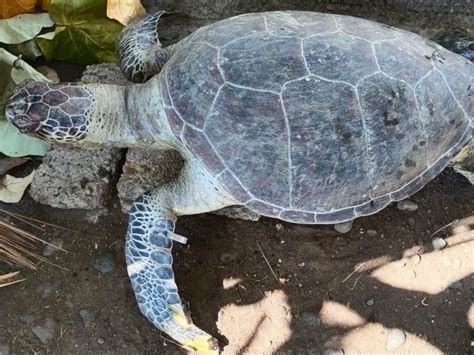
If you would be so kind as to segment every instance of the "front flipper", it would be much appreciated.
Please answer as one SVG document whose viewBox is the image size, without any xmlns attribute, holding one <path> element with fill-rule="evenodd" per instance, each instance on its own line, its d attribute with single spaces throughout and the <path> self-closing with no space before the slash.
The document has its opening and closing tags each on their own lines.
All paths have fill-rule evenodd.
<svg viewBox="0 0 474 355">
<path fill-rule="evenodd" d="M 202 213 L 218 209 L 236 203 L 215 180 L 214 178 L 198 167 L 186 163 L 179 178 L 175 181 L 141 196 L 133 205 L 130 215 L 126 246 L 127 268 L 138 303 L 140 310 L 156 327 L 165 332 L 178 342 L 199 351 L 204 354 L 218 354 L 218 342 L 208 334 L 193 325 L 185 313 L 182 306 L 175 281 L 172 266 L 172 252 L 173 240 L 181 241 L 186 238 L 174 234 L 176 215 Z"/>
<path fill-rule="evenodd" d="M 145 194 L 134 203 L 130 215 L 126 246 L 127 268 L 140 310 L 154 325 L 180 343 L 196 350 L 211 353 L 218 351 L 218 345 L 216 340 L 190 322 L 183 309 L 172 269 L 172 250 L 174 236 L 175 218 L 171 213 L 160 210 L 157 205 L 156 195 L 151 194 Z"/>
<path fill-rule="evenodd" d="M 168 48 L 163 49 L 158 36 L 157 26 L 160 19 L 167 12 L 163 11 L 159 11 L 152 14 L 148 14 L 133 21 L 126 27 L 120 35 L 117 45 L 118 62 L 121 69 L 129 81 L 137 83 L 141 83 L 145 82 L 153 76 L 161 71 L 161 68 L 168 59 L 170 53 Z"/>
</svg>

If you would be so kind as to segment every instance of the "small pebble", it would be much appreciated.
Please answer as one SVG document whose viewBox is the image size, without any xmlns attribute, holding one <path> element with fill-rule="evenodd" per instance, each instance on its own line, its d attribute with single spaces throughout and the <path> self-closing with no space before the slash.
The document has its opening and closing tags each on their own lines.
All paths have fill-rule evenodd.
<svg viewBox="0 0 474 355">
<path fill-rule="evenodd" d="M 385 346 L 386 350 L 391 351 L 393 351 L 401 347 L 401 346 L 405 344 L 406 340 L 406 336 L 405 332 L 399 329 L 395 329 L 391 330 L 388 336 Z"/>
<path fill-rule="evenodd" d="M 284 227 L 281 223 L 277 223 L 275 226 L 275 227 L 277 231 L 281 231 L 285 228 Z"/>
<path fill-rule="evenodd" d="M 43 344 L 48 344 L 50 341 L 55 340 L 57 335 L 58 325 L 55 321 L 49 318 L 47 318 L 39 324 L 33 327 L 32 331 L 38 338 Z"/>
<path fill-rule="evenodd" d="M 85 309 L 81 309 L 79 312 L 79 314 L 83 322 L 84 328 L 90 328 L 94 320 L 96 315 L 94 311 L 89 310 Z"/>
<path fill-rule="evenodd" d="M 101 338 L 98 338 L 97 341 L 98 344 L 103 345 L 105 343 L 105 339 Z"/>
<path fill-rule="evenodd" d="M 234 253 L 227 253 L 225 252 L 220 255 L 220 261 L 225 265 L 227 265 L 234 261 L 236 257 L 236 254 Z"/>
<path fill-rule="evenodd" d="M 367 300 L 366 304 L 369 306 L 373 306 L 375 303 L 374 299 L 370 299 L 368 300 Z"/>
<path fill-rule="evenodd" d="M 376 234 L 378 234 L 376 230 L 370 229 L 366 231 L 367 236 L 370 237 L 374 237 L 378 235 Z"/>
<path fill-rule="evenodd" d="M 448 287 L 448 288 L 453 289 L 461 289 L 463 286 L 461 282 L 453 282 L 455 283 L 451 283 Z"/>
<path fill-rule="evenodd" d="M 397 203 L 397 208 L 402 211 L 408 211 L 412 212 L 417 210 L 419 205 L 414 202 L 409 200 L 403 200 L 398 202 Z"/>
<path fill-rule="evenodd" d="M 432 245 L 434 250 L 441 250 L 446 247 L 447 243 L 446 240 L 443 239 L 438 237 L 434 237 L 432 240 Z"/>
<path fill-rule="evenodd" d="M 41 298 L 45 298 L 49 296 L 51 293 L 53 289 L 53 288 L 50 282 L 48 281 L 44 281 L 46 282 L 42 282 L 37 288 L 38 293 L 40 294 Z"/>
<path fill-rule="evenodd" d="M 106 252 L 97 258 L 93 267 L 97 270 L 102 273 L 107 273 L 112 271 L 114 267 L 114 263 L 113 256 L 110 252 Z"/>
<path fill-rule="evenodd" d="M 9 355 L 10 353 L 10 349 L 9 345 L 0 344 L 0 355 Z"/>
<path fill-rule="evenodd" d="M 415 226 L 415 219 L 411 217 L 409 217 L 408 220 L 408 224 L 411 226 Z"/>
<path fill-rule="evenodd" d="M 325 349 L 323 353 L 325 355 L 344 355 L 344 351 L 341 349 Z"/>
<path fill-rule="evenodd" d="M 55 238 L 48 242 L 52 245 L 46 245 L 43 250 L 42 254 L 44 255 L 42 256 L 50 256 L 58 252 L 60 250 L 57 248 L 62 248 L 64 243 L 65 242 L 61 239 L 59 238 Z"/>
<path fill-rule="evenodd" d="M 352 228 L 353 222 L 354 221 L 350 221 L 346 222 L 337 224 L 334 225 L 334 229 L 338 232 L 342 234 L 344 234 L 350 232 Z"/>
</svg>

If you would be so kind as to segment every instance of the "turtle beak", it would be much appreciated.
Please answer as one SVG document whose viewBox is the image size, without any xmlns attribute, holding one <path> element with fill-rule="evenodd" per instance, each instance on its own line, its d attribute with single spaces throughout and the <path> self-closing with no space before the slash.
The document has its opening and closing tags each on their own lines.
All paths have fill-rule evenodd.
<svg viewBox="0 0 474 355">
<path fill-rule="evenodd" d="M 11 97 L 7 103 L 5 111 L 5 115 L 8 121 L 18 128 L 22 133 L 30 133 L 37 132 L 41 126 L 41 122 L 40 118 L 36 119 L 31 115 L 27 115 L 26 112 L 29 106 L 27 99 L 28 95 L 24 90 L 20 90 Z"/>
</svg>

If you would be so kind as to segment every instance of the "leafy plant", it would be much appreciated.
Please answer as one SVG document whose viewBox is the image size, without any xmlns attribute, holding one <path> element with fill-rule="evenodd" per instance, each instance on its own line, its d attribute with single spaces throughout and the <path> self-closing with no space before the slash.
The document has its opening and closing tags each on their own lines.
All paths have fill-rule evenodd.
<svg viewBox="0 0 474 355">
<path fill-rule="evenodd" d="M 7 44 L 18 44 L 29 40 L 35 37 L 43 28 L 55 26 L 48 13 L 42 13 L 40 14 L 24 14 L 0 21 L 0 42 Z"/>
<path fill-rule="evenodd" d="M 56 59 L 84 65 L 106 62 L 116 62 L 116 56 L 115 51 L 117 38 L 123 27 L 119 22 L 107 18 L 106 14 L 107 6 L 107 0 L 52 0 L 48 7 L 48 12 L 56 26 L 55 30 L 37 37 L 37 42 L 46 59 Z"/>
<path fill-rule="evenodd" d="M 47 82 L 51 81 L 38 72 L 24 61 L 16 59 L 18 58 L 11 54 L 4 49 L 0 48 L 0 78 L 3 78 L 0 81 L 0 153 L 14 157 L 30 155 L 44 155 L 48 149 L 48 145 L 42 141 L 22 134 L 13 126 L 4 120 L 5 102 L 12 93 L 16 85 L 28 79 L 32 79 Z"/>
</svg>

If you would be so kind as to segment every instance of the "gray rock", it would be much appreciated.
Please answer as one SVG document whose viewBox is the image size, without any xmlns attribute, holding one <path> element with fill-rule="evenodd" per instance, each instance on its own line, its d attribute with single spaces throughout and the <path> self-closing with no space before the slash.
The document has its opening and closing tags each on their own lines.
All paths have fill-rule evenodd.
<svg viewBox="0 0 474 355">
<path fill-rule="evenodd" d="M 366 231 L 366 235 L 369 237 L 374 237 L 378 235 L 376 234 L 378 234 L 376 230 L 370 229 Z"/>
<path fill-rule="evenodd" d="M 82 320 L 84 328 L 86 328 L 86 329 L 91 327 L 96 317 L 96 313 L 94 311 L 86 309 L 81 309 L 79 312 L 79 314 Z"/>
<path fill-rule="evenodd" d="M 49 318 L 47 318 L 39 324 L 33 327 L 32 331 L 38 338 L 43 344 L 47 344 L 53 340 L 57 339 L 58 328 L 59 328 L 57 323 L 53 320 Z"/>
<path fill-rule="evenodd" d="M 417 210 L 418 208 L 418 204 L 410 200 L 404 200 L 397 202 L 397 208 L 402 211 L 408 211 L 412 212 Z"/>
<path fill-rule="evenodd" d="M 114 260 L 113 256 L 110 252 L 106 252 L 98 257 L 95 262 L 94 267 L 97 270 L 102 273 L 108 273 L 112 271 L 114 267 Z"/>
<path fill-rule="evenodd" d="M 406 335 L 404 331 L 399 329 L 394 329 L 389 332 L 386 342 L 385 346 L 386 350 L 391 351 L 393 351 L 399 348 L 406 343 Z"/>
<path fill-rule="evenodd" d="M 54 238 L 48 243 L 52 245 L 46 245 L 43 250 L 42 254 L 44 255 L 42 256 L 50 256 L 58 252 L 60 250 L 57 248 L 62 248 L 64 243 L 64 242 L 62 239 L 58 238 Z"/>
<path fill-rule="evenodd" d="M 369 306 L 373 306 L 375 304 L 375 300 L 374 299 L 371 299 L 367 300 L 366 304 Z"/>
<path fill-rule="evenodd" d="M 432 240 L 432 245 L 434 250 L 441 250 L 447 246 L 447 243 L 445 239 L 437 237 L 434 237 Z"/>
<path fill-rule="evenodd" d="M 101 338 L 99 338 L 98 337 L 97 342 L 99 345 L 103 345 L 105 343 L 105 339 Z"/>
<path fill-rule="evenodd" d="M 464 285 L 460 282 L 455 282 L 451 283 L 448 287 L 451 289 L 461 289 L 463 286 Z"/>
<path fill-rule="evenodd" d="M 341 349 L 325 349 L 323 353 L 325 355 L 344 355 L 344 351 Z"/>
<path fill-rule="evenodd" d="M 130 209 L 133 201 L 145 192 L 149 191 L 162 185 L 177 177 L 183 165 L 183 160 L 178 152 L 173 150 L 163 150 L 163 151 L 139 149 L 129 149 L 126 155 L 126 161 L 123 167 L 123 172 L 117 185 L 117 188 L 123 212 L 127 213 Z"/>
<path fill-rule="evenodd" d="M 48 281 L 44 281 L 46 282 L 42 282 L 37 288 L 38 293 L 39 293 L 41 298 L 45 298 L 49 296 L 51 293 L 53 289 L 53 288 L 50 282 Z"/>
<path fill-rule="evenodd" d="M 81 82 L 88 83 L 104 83 L 109 84 L 120 85 L 125 86 L 131 84 L 125 77 L 118 66 L 113 64 L 102 63 L 104 64 L 100 64 L 92 65 L 88 66 L 83 73 L 81 78 Z"/>
<path fill-rule="evenodd" d="M 221 254 L 220 257 L 221 262 L 225 265 L 227 265 L 234 261 L 236 257 L 236 254 L 234 253 L 227 253 L 225 252 Z"/>
<path fill-rule="evenodd" d="M 0 355 L 9 355 L 10 353 L 10 346 L 5 344 L 0 344 Z"/>
<path fill-rule="evenodd" d="M 62 146 L 57 146 L 48 152 L 34 177 L 30 190 L 30 194 L 35 201 L 57 208 L 72 209 L 99 209 L 104 208 L 109 190 L 109 183 L 112 177 L 116 172 L 117 164 L 122 156 L 120 149 L 112 149 L 102 148 L 91 150 L 83 150 L 70 148 Z"/>
<path fill-rule="evenodd" d="M 344 234 L 350 232 L 352 228 L 353 222 L 354 221 L 350 221 L 346 222 L 337 224 L 334 225 L 334 229 L 338 232 L 342 234 Z"/>
<path fill-rule="evenodd" d="M 453 158 L 453 163 L 454 170 L 463 175 L 474 185 L 474 139 L 472 139 L 469 144 L 462 149 L 460 153 Z"/>
</svg>

